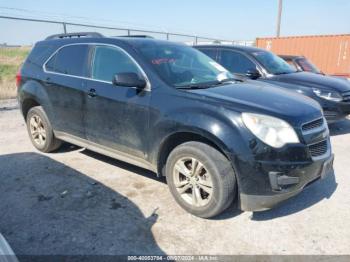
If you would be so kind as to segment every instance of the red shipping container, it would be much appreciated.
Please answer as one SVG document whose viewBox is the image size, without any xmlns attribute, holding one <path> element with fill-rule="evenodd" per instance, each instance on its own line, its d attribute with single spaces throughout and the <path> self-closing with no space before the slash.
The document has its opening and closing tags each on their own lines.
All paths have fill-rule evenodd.
<svg viewBox="0 0 350 262">
<path fill-rule="evenodd" d="M 308 36 L 297 36 L 273 38 L 256 38 L 256 47 L 263 48 L 269 50 L 279 55 L 302 55 L 309 59 L 314 64 L 323 72 L 327 74 L 333 75 L 350 77 L 350 34 L 343 35 L 330 35 Z"/>
</svg>

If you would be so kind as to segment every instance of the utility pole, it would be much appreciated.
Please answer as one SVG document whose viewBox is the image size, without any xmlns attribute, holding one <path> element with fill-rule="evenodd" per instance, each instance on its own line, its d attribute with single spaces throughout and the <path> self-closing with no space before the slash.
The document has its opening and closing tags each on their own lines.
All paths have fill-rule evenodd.
<svg viewBox="0 0 350 262">
<path fill-rule="evenodd" d="M 279 1 L 278 6 L 278 15 L 277 19 L 276 32 L 276 36 L 279 37 L 280 37 L 281 20 L 282 12 L 282 4 L 283 0 L 277 0 Z"/>
</svg>

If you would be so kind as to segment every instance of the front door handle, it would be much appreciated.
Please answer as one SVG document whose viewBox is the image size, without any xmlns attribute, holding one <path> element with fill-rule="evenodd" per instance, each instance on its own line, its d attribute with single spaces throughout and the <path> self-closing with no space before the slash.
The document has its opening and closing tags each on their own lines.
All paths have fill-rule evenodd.
<svg viewBox="0 0 350 262">
<path fill-rule="evenodd" d="M 88 94 L 89 97 L 92 98 L 97 96 L 96 91 L 95 89 L 90 89 L 87 94 Z"/>
</svg>

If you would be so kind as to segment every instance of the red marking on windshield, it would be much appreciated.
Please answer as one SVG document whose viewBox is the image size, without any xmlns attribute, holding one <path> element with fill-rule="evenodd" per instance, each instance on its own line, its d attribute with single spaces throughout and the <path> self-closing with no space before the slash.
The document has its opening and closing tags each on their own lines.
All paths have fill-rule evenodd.
<svg viewBox="0 0 350 262">
<path fill-rule="evenodd" d="M 173 58 L 157 58 L 159 59 L 154 59 L 151 61 L 153 65 L 154 64 L 159 65 L 165 63 L 174 63 L 176 60 Z"/>
</svg>

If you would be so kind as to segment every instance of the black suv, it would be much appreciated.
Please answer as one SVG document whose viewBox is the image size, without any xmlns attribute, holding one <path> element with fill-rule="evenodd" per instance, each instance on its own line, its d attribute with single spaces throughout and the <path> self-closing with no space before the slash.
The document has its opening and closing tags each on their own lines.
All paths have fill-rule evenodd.
<svg viewBox="0 0 350 262">
<path fill-rule="evenodd" d="M 171 192 L 179 205 L 192 214 L 202 217 L 211 217 L 223 212 L 237 197 L 242 210 L 264 210 L 298 193 L 309 183 L 327 174 L 332 167 L 333 158 L 328 131 L 320 106 L 309 98 L 274 87 L 263 87 L 237 80 L 225 69 L 207 56 L 195 49 L 182 44 L 137 37 L 106 38 L 95 34 L 76 34 L 80 37 L 58 35 L 37 43 L 26 60 L 17 77 L 17 83 L 19 87 L 18 97 L 32 143 L 40 151 L 49 152 L 58 148 L 63 140 L 153 171 L 160 176 L 165 176 Z"/>
<path fill-rule="evenodd" d="M 203 52 L 219 63 L 231 72 L 239 77 L 247 78 L 255 80 L 263 81 L 298 92 L 314 99 L 322 106 L 325 117 L 329 123 L 341 119 L 350 114 L 350 82 L 342 79 L 306 72 L 300 72 L 291 66 L 281 58 L 274 54 L 266 50 L 253 47 L 238 46 L 212 45 L 202 46 L 196 46 L 196 48 Z"/>
</svg>

